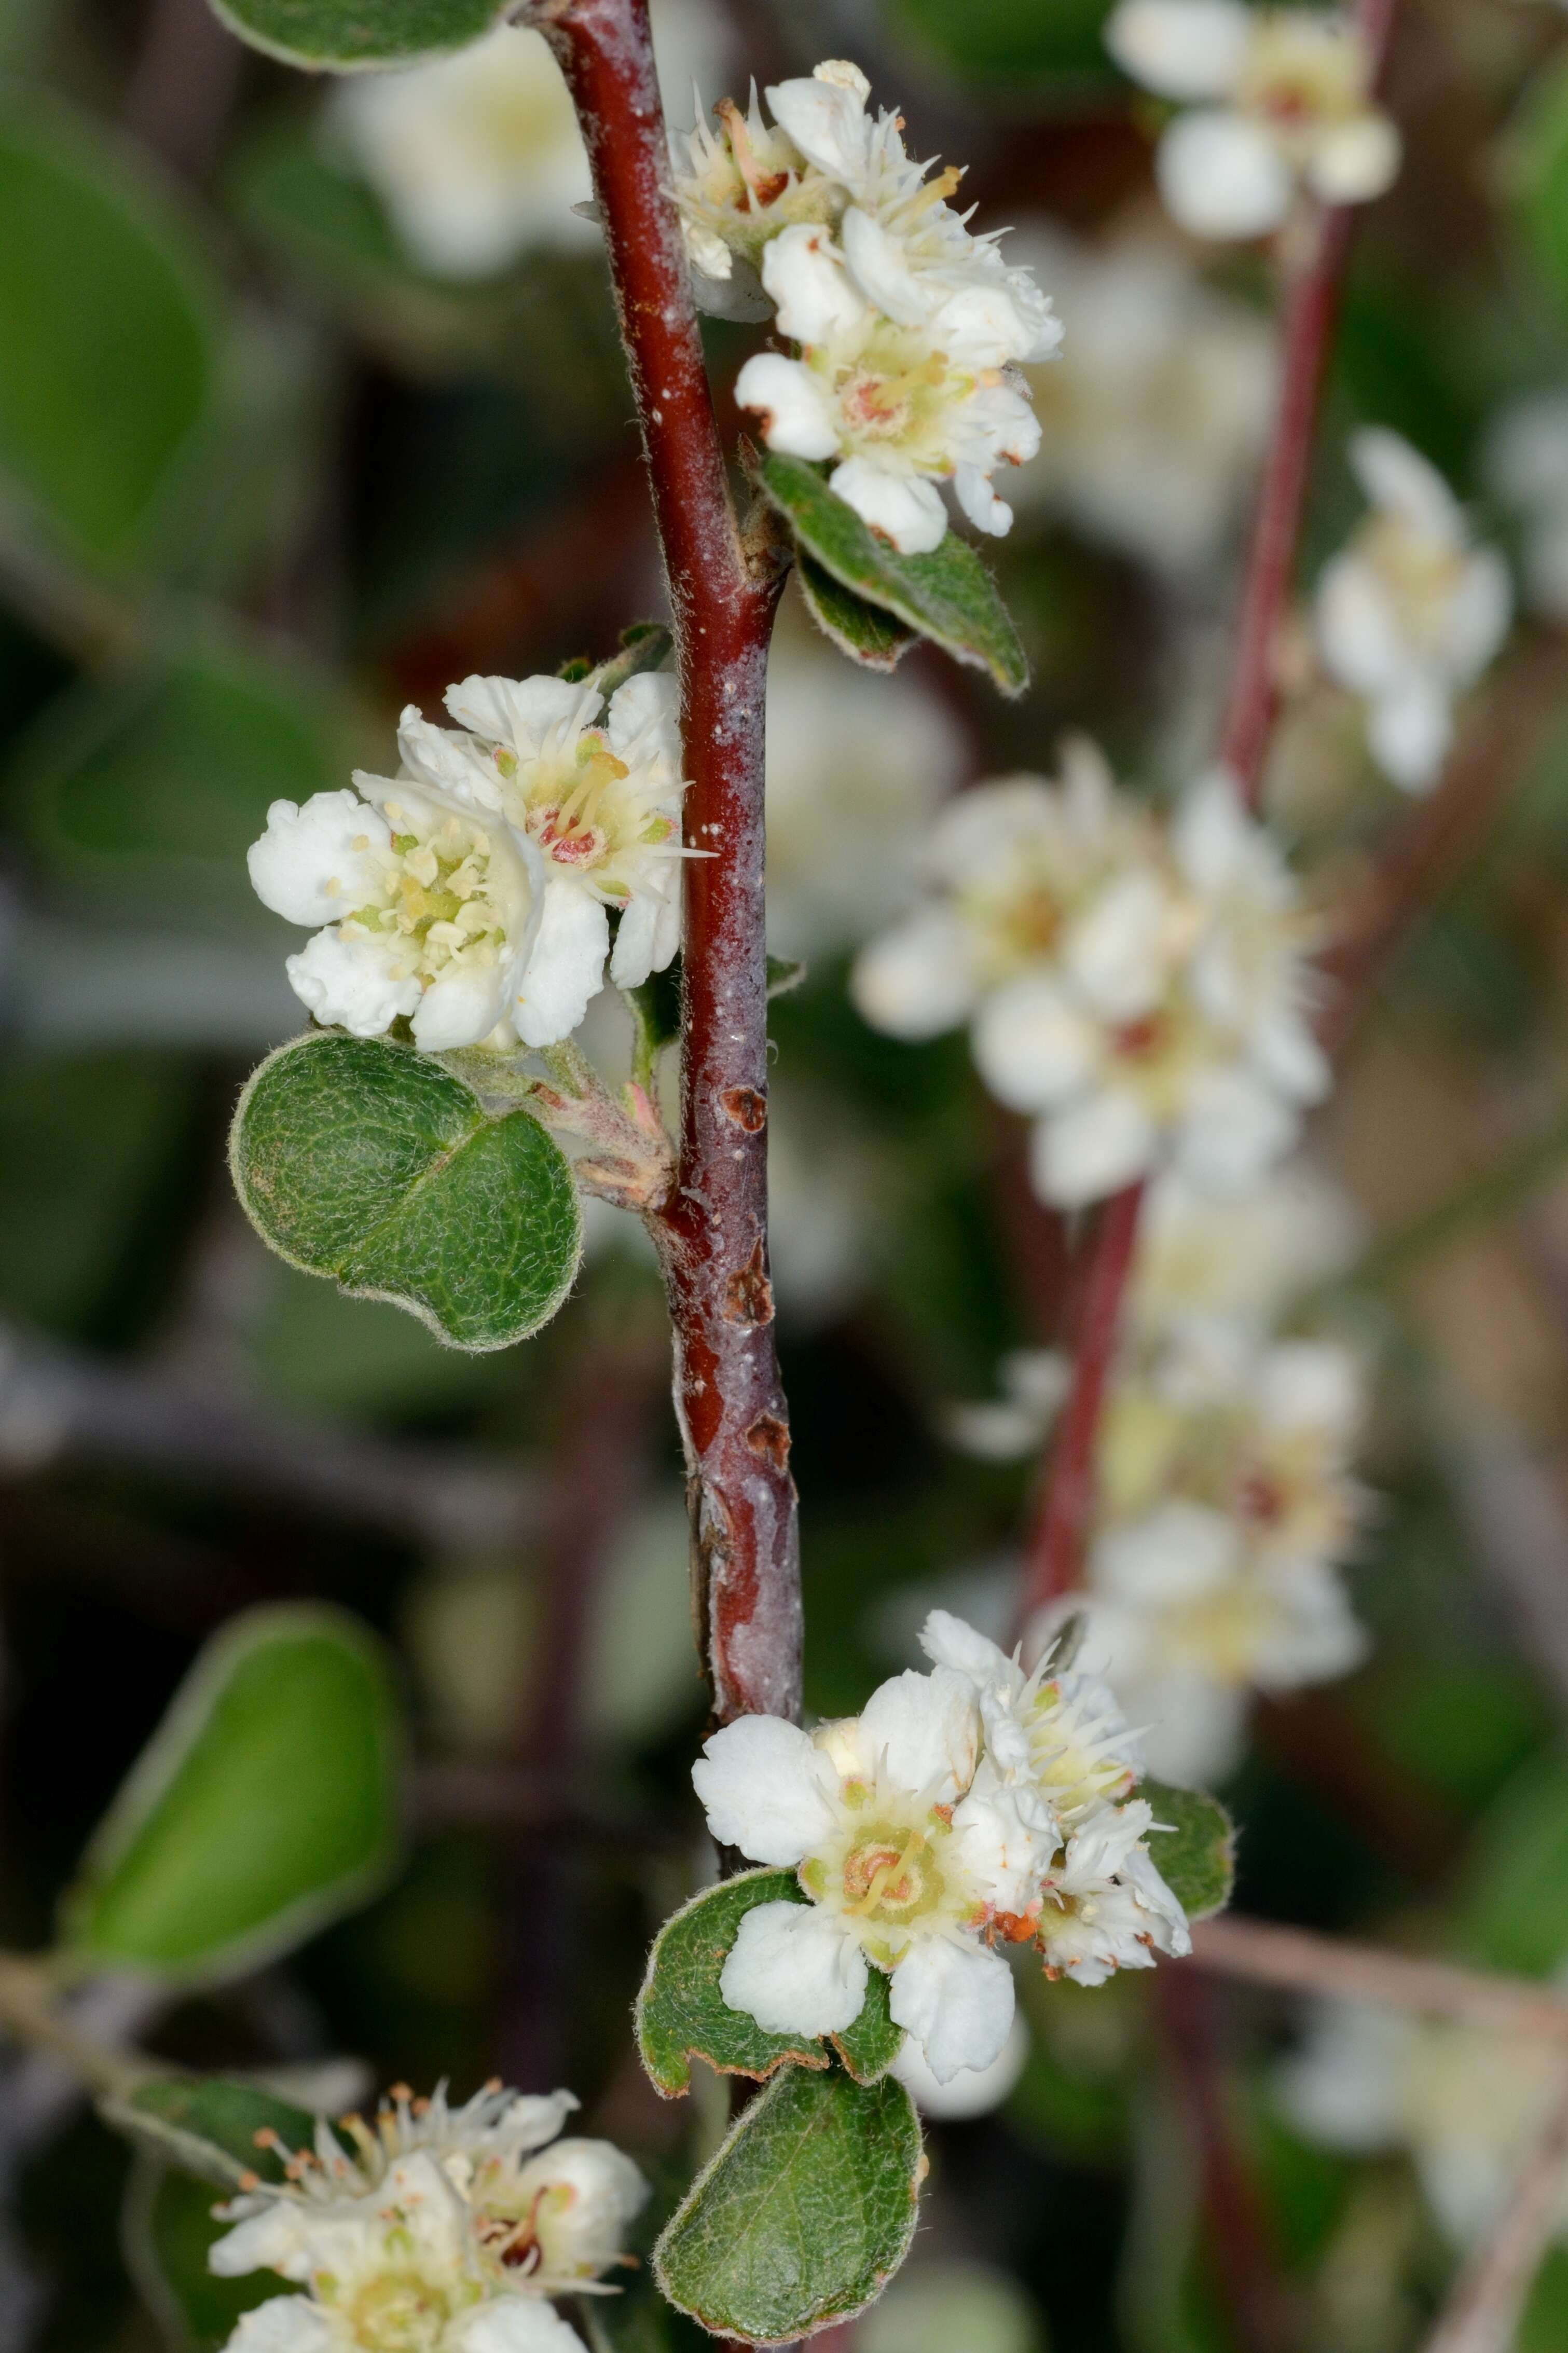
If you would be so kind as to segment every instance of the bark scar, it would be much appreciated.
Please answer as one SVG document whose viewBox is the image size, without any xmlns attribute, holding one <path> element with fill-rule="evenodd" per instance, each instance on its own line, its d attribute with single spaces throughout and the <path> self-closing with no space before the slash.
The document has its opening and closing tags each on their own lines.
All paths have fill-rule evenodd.
<svg viewBox="0 0 1568 2353">
<path fill-rule="evenodd" d="M 721 1105 L 728 1118 L 748 1134 L 758 1134 L 766 1124 L 767 1107 L 765 1095 L 752 1088 L 742 1086 L 724 1091 L 720 1097 Z"/>
<path fill-rule="evenodd" d="M 753 1454 L 768 1462 L 774 1472 L 783 1476 L 787 1468 L 791 1441 L 788 1425 L 778 1417 L 770 1413 L 763 1413 L 745 1430 L 745 1444 Z"/>
<path fill-rule="evenodd" d="M 772 1287 L 764 1265 L 763 1246 L 760 1239 L 745 1266 L 725 1279 L 722 1288 L 722 1313 L 726 1320 L 754 1328 L 764 1326 L 772 1322 L 774 1311 Z"/>
</svg>

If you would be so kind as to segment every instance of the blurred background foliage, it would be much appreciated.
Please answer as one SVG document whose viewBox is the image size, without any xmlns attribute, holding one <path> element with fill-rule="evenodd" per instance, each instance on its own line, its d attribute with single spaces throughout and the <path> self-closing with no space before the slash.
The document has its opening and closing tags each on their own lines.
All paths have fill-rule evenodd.
<svg viewBox="0 0 1568 2353">
<path fill-rule="evenodd" d="M 521 675 L 605 650 L 662 596 L 601 262 L 587 231 L 463 284 L 423 269 L 324 121 L 323 90 L 236 47 L 196 0 L 3 0 L 0 58 L 0 1455 L 5 1500 L 0 1922 L 6 1943 L 41 1943 L 84 1843 L 204 1639 L 258 1602 L 327 1600 L 386 1638 L 412 1729 L 403 1863 L 369 1903 L 293 1953 L 124 2015 L 173 2058 L 257 2069 L 354 2053 L 378 2080 L 573 2084 L 591 2120 L 674 2179 L 689 2126 L 642 2084 L 626 2023 L 649 1930 L 703 1869 L 685 1775 L 705 1710 L 688 1632 L 683 1525 L 660 1304 L 647 1253 L 605 1217 L 569 1309 L 527 1348 L 467 1360 L 389 1307 L 354 1303 L 266 1257 L 229 1198 L 221 1140 L 239 1082 L 300 1020 L 281 971 L 288 934 L 248 893 L 242 859 L 273 797 L 300 798 L 386 759 L 396 712 L 473 669 Z M 1568 662 L 1544 725 L 1496 725 L 1511 781 L 1501 822 L 1385 977 L 1317 1145 L 1364 1211 L 1371 1239 L 1331 1309 L 1381 1367 L 1354 1593 L 1376 1650 L 1347 1683 L 1267 1704 L 1234 1787 L 1245 1909 L 1551 1976 L 1568 1956 Z M 961 1039 L 910 1049 L 874 1036 L 846 997 L 847 955 L 905 888 L 900 840 L 962 778 L 1049 764 L 1060 728 L 1086 727 L 1153 790 L 1179 780 L 1212 737 L 1245 479 L 1202 558 L 1173 570 L 1042 492 L 996 556 L 1037 681 L 1015 708 L 924 651 L 889 687 L 851 677 L 788 607 L 778 661 L 776 944 L 811 970 L 775 1008 L 777 1274 L 805 1535 L 810 1706 L 845 1712 L 900 1662 L 924 1602 L 998 1573 L 1016 1544 L 1031 1474 L 944 1445 L 944 1409 L 990 1390 L 1004 1350 L 1050 1337 L 1061 1305 L 1062 1236 L 1026 1200 L 1019 1134 L 983 1100 Z M 1568 51 L 1548 0 L 1407 0 L 1390 92 L 1410 144 L 1405 176 L 1360 232 L 1338 340 L 1302 580 L 1343 537 L 1357 510 L 1342 451 L 1356 422 L 1394 426 L 1516 546 L 1483 462 L 1500 403 L 1568 385 Z M 1218 2353 L 1235 2342 L 1183 2148 L 1173 2014 L 1151 1978 L 1094 1993 L 1030 1982 L 1030 2058 L 1001 2113 L 939 2128 L 928 2221 L 909 2274 L 861 2329 L 862 2353 Z M 1150 227 L 1148 110 L 1107 69 L 1100 0 L 738 0 L 695 26 L 706 98 L 847 49 L 902 103 L 917 150 L 967 156 L 982 221 L 1051 222 L 1084 240 Z M 1278 2004 L 1226 1998 L 1208 2019 L 1274 2242 L 1321 2353 L 1394 2353 L 1416 2340 L 1451 2261 L 1402 2158 L 1328 2155 L 1285 2123 L 1270 2072 L 1291 2021 Z M 19 2068 L 0 2105 L 0 2344 L 75 2353 L 151 2346 L 160 2324 L 133 2291 L 150 2222 L 126 2153 L 67 2102 L 28 2105 Z M 1404 818 L 1322 689 L 1292 706 L 1274 766 L 1273 804 L 1325 890 L 1355 877 Z M 1542 2274 L 1521 2344 L 1542 2353 L 1568 2342 L 1568 2253 Z M 1269 299 L 1259 263 L 1209 258 L 1208 284 L 1256 319 Z M 750 330 L 712 326 L 716 383 L 731 384 Z M 218 2337 L 232 2308 L 218 2288 L 183 2328 Z M 618 1012 L 597 1007 L 595 1049 L 625 1054 Z M 159 2230 L 204 2230 L 192 2192 Z"/>
</svg>

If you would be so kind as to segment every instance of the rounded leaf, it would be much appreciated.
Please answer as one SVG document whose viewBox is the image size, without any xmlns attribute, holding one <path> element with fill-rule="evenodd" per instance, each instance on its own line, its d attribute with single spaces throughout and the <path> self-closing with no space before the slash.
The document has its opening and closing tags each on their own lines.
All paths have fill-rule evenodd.
<svg viewBox="0 0 1568 2353">
<path fill-rule="evenodd" d="M 101 1823 L 62 1906 L 62 1944 L 83 1965 L 124 1967 L 175 1981 L 199 1981 L 247 1972 L 365 1898 L 392 1869 L 399 1848 L 400 1719 L 385 1661 L 377 1641 L 348 1616 L 330 1609 L 289 1606 L 247 1612 L 205 1646 Z"/>
<path fill-rule="evenodd" d="M 252 47 L 288 62 L 310 69 L 345 71 L 407 63 L 426 56 L 468 46 L 490 29 L 501 15 L 494 0 L 213 0 L 217 16 Z"/>
<path fill-rule="evenodd" d="M 529 1335 L 555 1314 L 571 1288 L 582 1250 L 582 1217 L 570 1164 L 548 1133 L 523 1110 L 490 1118 L 474 1092 L 437 1062 L 388 1040 L 324 1033 L 299 1039 L 263 1062 L 241 1098 L 231 1135 L 231 1165 L 240 1201 L 265 1240 L 291 1264 L 336 1280 L 351 1293 L 389 1300 L 418 1316 L 451 1345 L 475 1351 L 500 1348 Z"/>
<path fill-rule="evenodd" d="M 1157 1828 L 1147 1841 L 1153 1862 L 1192 1921 L 1198 1921 L 1222 1910 L 1230 1900 L 1235 1874 L 1235 1831 L 1224 1806 L 1207 1794 L 1146 1778 L 1139 1785 L 1138 1796 L 1151 1804 Z"/>
<path fill-rule="evenodd" d="M 12 111 L 0 119 L 0 470 L 32 512 L 79 555 L 106 563 L 123 563 L 141 553 L 208 421 L 216 383 L 216 301 L 205 264 L 171 204 L 121 160 L 99 126 L 89 132 L 34 94 L 23 118 Z"/>
</svg>

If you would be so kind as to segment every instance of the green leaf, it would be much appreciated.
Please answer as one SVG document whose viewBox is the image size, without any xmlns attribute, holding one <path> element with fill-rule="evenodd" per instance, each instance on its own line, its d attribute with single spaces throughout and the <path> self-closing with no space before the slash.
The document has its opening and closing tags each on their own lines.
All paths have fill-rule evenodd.
<svg viewBox="0 0 1568 2353">
<path fill-rule="evenodd" d="M 289 1949 L 366 1897 L 389 1873 L 398 1852 L 400 1739 L 397 1709 L 382 1649 L 354 1620 L 332 1609 L 287 1606 L 247 1612 L 206 1645 L 110 1809 L 62 1905 L 62 1943 L 82 1965 L 127 1967 L 175 1981 L 205 1980 L 253 1969 L 263 1959 Z"/>
<path fill-rule="evenodd" d="M 1043 111 L 1042 101 L 1101 94 L 1114 86 L 1116 77 L 1103 42 L 1103 26 L 1112 0 L 1054 0 L 1046 7 L 1037 0 L 967 0 L 959 7 L 950 0 L 893 0 L 890 26 L 910 44 L 1001 105 L 1029 117 Z"/>
<path fill-rule="evenodd" d="M 850 2027 L 830 2038 L 844 2065 L 858 2084 L 870 2085 L 885 2076 L 900 2052 L 905 2039 L 904 2031 L 890 2019 L 890 1976 L 873 1967 L 868 1969 L 868 1991 L 860 2014 Z"/>
<path fill-rule="evenodd" d="M 582 1250 L 582 1219 L 570 1165 L 551 1135 L 525 1111 L 489 1118 L 479 1098 L 439 1063 L 390 1041 L 330 1033 L 299 1039 L 263 1062 L 241 1097 L 231 1135 L 231 1166 L 239 1199 L 264 1239 L 289 1263 L 337 1281 L 351 1293 L 387 1299 L 417 1315 L 451 1345 L 477 1352 L 502 1347 L 531 1335 L 560 1308 L 574 1278 Z"/>
<path fill-rule="evenodd" d="M 757 479 L 765 496 L 790 524 L 801 546 L 843 586 L 940 645 L 960 660 L 989 670 L 999 690 L 1011 698 L 1022 693 L 1028 681 L 1027 666 L 1017 636 L 989 574 L 973 549 L 951 529 L 930 554 L 901 555 L 870 531 L 853 509 L 831 491 L 819 470 L 799 459 L 769 453 L 759 461 Z"/>
<path fill-rule="evenodd" d="M 1468 1957 L 1489 1968 L 1544 1978 L 1558 1969 L 1568 1948 L 1568 1761 L 1559 1753 L 1547 1753 L 1511 1778 L 1482 1817 L 1468 1848 L 1470 1860 L 1459 1881 L 1452 1920 L 1459 1947 Z"/>
<path fill-rule="evenodd" d="M 913 2235 L 922 2161 L 919 2123 L 909 2094 L 894 2080 L 864 2089 L 837 2069 L 823 2074 L 791 2066 L 748 2105 L 665 2229 L 653 2253 L 656 2276 L 668 2299 L 717 2334 L 757 2344 L 784 2343 L 853 2316 L 872 2301 L 902 2261 Z"/>
<path fill-rule="evenodd" d="M 665 1924 L 653 1946 L 634 2016 L 644 2066 L 656 2087 L 665 2098 L 682 2094 L 689 2088 L 689 2058 L 700 2055 L 721 2073 L 765 2077 L 790 2060 L 816 2070 L 829 2063 L 819 2038 L 769 2033 L 746 2013 L 728 2006 L 720 1990 L 719 1978 L 745 1913 L 759 1904 L 781 1901 L 807 1903 L 793 1871 L 747 1871 L 698 1894 Z"/>
<path fill-rule="evenodd" d="M 215 2353 L 226 2344 L 244 2314 L 272 2296 L 290 2291 L 275 2272 L 263 2271 L 235 2279 L 215 2277 L 207 2264 L 209 2248 L 232 2226 L 214 2219 L 212 2186 L 142 2157 L 133 2167 L 124 2203 L 121 2236 L 128 2266 L 138 2291 L 171 2341 L 199 2353 Z"/>
<path fill-rule="evenodd" d="M 840 650 L 858 664 L 881 672 L 890 672 L 916 639 L 916 632 L 882 607 L 866 601 L 808 554 L 801 554 L 797 573 L 802 593 L 813 619 Z"/>
<path fill-rule="evenodd" d="M 173 206 L 128 166 L 116 142 L 34 92 L 0 121 L 0 468 L 30 512 L 80 557 L 117 565 L 143 554 L 208 423 L 217 376 L 217 303 L 205 264 Z"/>
<path fill-rule="evenodd" d="M 1229 1901 L 1234 1881 L 1236 1833 L 1226 1810 L 1210 1795 L 1145 1778 L 1136 1793 L 1152 1806 L 1156 1828 L 1148 1842 L 1155 1864 L 1193 1922 L 1222 1910 Z"/>
<path fill-rule="evenodd" d="M 329 696 L 298 675 L 241 646 L 207 634 L 128 679 L 86 681 L 57 699 L 23 741 L 11 768 L 21 817 L 35 859 L 55 881 L 130 914 L 229 924 L 237 919 L 269 934 L 279 928 L 248 889 L 245 851 L 265 828 L 268 807 L 279 797 L 300 802 L 339 785 L 353 760 L 348 727 Z"/>
<path fill-rule="evenodd" d="M 484 35 L 498 19 L 497 0 L 213 0 L 216 15 L 251 46 L 287 62 L 316 69 L 346 70 L 395 63 L 466 46 Z"/>
<path fill-rule="evenodd" d="M 271 2136 L 289 2152 L 314 2145 L 315 2119 L 310 2114 L 253 2084 L 215 2077 L 153 2079 L 124 2097 L 106 2099 L 99 2107 L 103 2118 L 157 2160 L 231 2192 L 247 2174 L 272 2180 L 282 2179 L 282 2165 Z"/>
</svg>

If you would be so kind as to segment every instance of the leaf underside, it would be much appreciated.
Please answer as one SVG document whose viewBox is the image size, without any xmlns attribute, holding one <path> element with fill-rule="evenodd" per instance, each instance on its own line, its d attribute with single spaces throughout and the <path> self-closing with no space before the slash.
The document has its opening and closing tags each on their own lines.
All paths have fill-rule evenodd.
<svg viewBox="0 0 1568 2353">
<path fill-rule="evenodd" d="M 1155 1824 L 1168 1826 L 1152 1832 L 1148 1844 L 1155 1864 L 1193 1922 L 1221 1911 L 1230 1899 L 1234 1881 L 1235 1831 L 1226 1810 L 1207 1793 L 1176 1788 L 1148 1778 L 1140 1784 L 1138 1795 L 1152 1806 Z"/>
<path fill-rule="evenodd" d="M 351 1293 L 388 1299 L 416 1314 L 449 1344 L 477 1352 L 502 1347 L 532 1334 L 558 1310 L 570 1288 L 582 1250 L 582 1219 L 570 1165 L 551 1135 L 525 1111 L 490 1118 L 473 1092 L 435 1060 L 387 1040 L 326 1033 L 298 1039 L 262 1064 L 241 1100 L 231 1139 L 231 1165 L 241 1202 L 265 1240 L 295 1266 L 335 1280 Z"/>
<path fill-rule="evenodd" d="M 216 14 L 241 38 L 268 54 L 309 69 L 350 70 L 405 61 L 468 45 L 488 31 L 498 17 L 496 0 L 377 0 L 368 7 L 363 0 L 213 0 Z"/>
<path fill-rule="evenodd" d="M 273 2133 L 289 2151 L 312 2146 L 316 2122 L 310 2114 L 256 2086 L 215 2077 L 153 2079 L 127 2095 L 100 2103 L 103 2119 L 162 2162 L 231 2192 L 247 2173 L 272 2179 L 281 2179 L 281 2163 L 268 2142 L 258 2142 L 257 2133 Z"/>
<path fill-rule="evenodd" d="M 757 479 L 763 494 L 789 523 L 805 553 L 842 586 L 940 645 L 960 660 L 987 670 L 1002 692 L 1011 698 L 1022 693 L 1029 681 L 1022 646 L 990 575 L 969 544 L 950 529 L 935 551 L 904 556 L 872 533 L 852 508 L 836 495 L 817 469 L 801 459 L 770 452 L 758 461 Z"/>
<path fill-rule="evenodd" d="M 837 2069 L 823 2073 L 789 2066 L 752 2102 L 667 2226 L 654 2252 L 655 2276 L 668 2299 L 714 2333 L 755 2344 L 781 2344 L 850 2317 L 874 2299 L 906 2254 L 915 2228 L 921 2157 L 920 2126 L 910 2094 L 894 2080 L 865 2089 Z"/>
<path fill-rule="evenodd" d="M 812 617 L 840 651 L 860 666 L 889 674 L 917 639 L 917 633 L 891 613 L 857 595 L 804 550 L 799 557 L 798 575 L 802 594 Z"/>
</svg>

